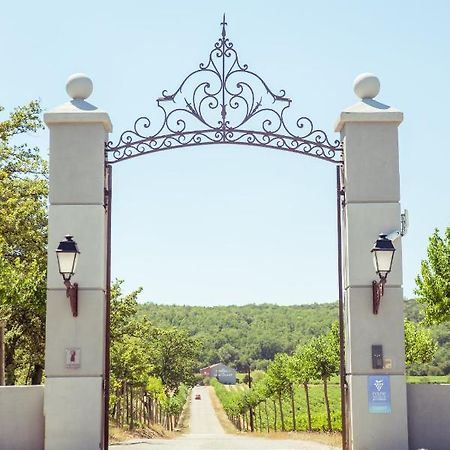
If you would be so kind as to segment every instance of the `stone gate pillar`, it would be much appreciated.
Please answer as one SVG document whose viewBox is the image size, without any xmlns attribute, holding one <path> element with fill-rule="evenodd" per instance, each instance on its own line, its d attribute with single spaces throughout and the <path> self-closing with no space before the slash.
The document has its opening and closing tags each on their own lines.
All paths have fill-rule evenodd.
<svg viewBox="0 0 450 450">
<path fill-rule="evenodd" d="M 102 431 L 103 390 L 106 269 L 106 223 L 104 174 L 105 170 L 104 143 L 112 127 L 108 114 L 86 101 L 92 91 L 92 81 L 83 74 L 76 74 L 69 78 L 66 88 L 72 100 L 44 114 L 44 120 L 50 131 L 50 155 L 48 254 L 48 280 L 46 338 L 46 378 L 44 408 L 45 420 L 45 450 L 90 450 L 99 449 L 103 440 Z M 55 249 L 67 233 L 73 235 L 81 253 L 73 281 L 78 283 L 78 317 L 73 317 L 61 275 L 58 271 Z M 67 360 L 67 354 L 71 351 L 77 351 L 77 361 Z"/>
<path fill-rule="evenodd" d="M 354 88 L 361 101 L 342 111 L 335 130 L 340 132 L 344 143 L 344 171 L 345 203 L 343 213 L 344 255 L 345 318 L 346 338 L 346 369 L 349 392 L 349 448 L 356 450 L 407 450 L 408 446 L 403 317 L 402 268 L 401 239 L 395 241 L 396 250 L 392 270 L 388 277 L 378 314 L 372 314 L 372 281 L 379 279 L 374 268 L 370 251 L 381 232 L 387 234 L 400 229 L 400 191 L 398 137 L 398 127 L 404 117 L 400 111 L 374 100 L 379 91 L 379 81 L 374 75 L 364 74 L 355 79 Z M 383 368 L 374 369 L 372 359 L 372 345 L 382 345 L 384 360 Z M 390 401 L 377 403 L 377 388 L 384 397 L 390 389 Z"/>
</svg>

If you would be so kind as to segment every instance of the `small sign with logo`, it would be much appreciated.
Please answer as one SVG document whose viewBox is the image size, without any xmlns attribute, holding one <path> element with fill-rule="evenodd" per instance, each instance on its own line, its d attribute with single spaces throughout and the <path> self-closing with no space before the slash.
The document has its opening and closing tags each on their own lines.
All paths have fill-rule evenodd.
<svg viewBox="0 0 450 450">
<path fill-rule="evenodd" d="M 383 361 L 383 368 L 386 369 L 392 369 L 392 359 L 390 358 L 384 358 Z"/>
<path fill-rule="evenodd" d="M 377 375 L 373 376 L 368 376 L 368 405 L 370 413 L 383 413 L 387 414 L 391 413 L 390 379 L 390 376 L 386 375 Z"/>
<path fill-rule="evenodd" d="M 66 348 L 66 368 L 77 369 L 80 367 L 80 352 L 81 352 L 80 348 Z"/>
</svg>

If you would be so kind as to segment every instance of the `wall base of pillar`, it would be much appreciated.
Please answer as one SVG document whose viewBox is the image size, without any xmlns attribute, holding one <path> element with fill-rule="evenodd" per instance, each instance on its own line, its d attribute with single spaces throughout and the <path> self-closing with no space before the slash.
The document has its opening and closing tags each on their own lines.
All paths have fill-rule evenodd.
<svg viewBox="0 0 450 450">
<path fill-rule="evenodd" d="M 103 377 L 56 377 L 46 379 L 44 403 L 45 427 L 45 450 L 92 450 L 101 448 L 103 424 L 102 419 Z"/>
<path fill-rule="evenodd" d="M 397 450 L 408 450 L 408 435 L 406 389 L 406 383 L 404 375 L 389 375 L 391 401 L 390 399 L 391 413 L 377 413 L 369 412 L 369 402 L 368 375 L 347 375 L 349 389 L 351 409 L 350 413 L 352 425 L 350 440 L 352 450 L 378 450 L 382 449 Z"/>
</svg>

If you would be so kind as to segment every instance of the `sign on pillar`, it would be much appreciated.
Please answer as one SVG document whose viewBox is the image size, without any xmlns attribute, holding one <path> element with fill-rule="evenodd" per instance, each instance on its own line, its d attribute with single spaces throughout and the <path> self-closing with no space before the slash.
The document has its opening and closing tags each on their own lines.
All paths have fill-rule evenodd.
<svg viewBox="0 0 450 450">
<path fill-rule="evenodd" d="M 103 389 L 105 334 L 106 246 L 105 242 L 106 216 L 104 205 L 104 149 L 106 138 L 112 127 L 108 114 L 86 101 L 93 89 L 92 82 L 86 75 L 76 74 L 69 78 L 66 88 L 71 100 L 44 114 L 44 120 L 50 131 L 49 180 L 48 278 L 46 338 L 46 380 L 44 405 L 45 417 L 45 450 L 86 450 L 99 449 L 103 439 Z M 67 244 L 75 240 L 81 251 L 70 284 L 58 267 L 55 251 L 64 236 L 68 236 Z M 77 299 L 72 296 L 75 284 L 77 289 Z"/>
<path fill-rule="evenodd" d="M 346 377 L 348 385 L 349 419 L 349 443 L 352 450 L 375 450 L 384 449 L 408 450 L 407 411 L 404 347 L 401 238 L 395 241 L 395 249 L 384 244 L 392 242 L 386 237 L 401 229 L 400 190 L 398 141 L 398 128 L 404 117 L 399 110 L 375 100 L 381 87 L 378 78 L 371 74 L 362 74 L 355 80 L 354 90 L 361 101 L 342 111 L 335 130 L 340 132 L 344 143 L 344 171 L 345 203 L 343 212 L 344 220 L 344 271 L 346 342 Z M 379 264 L 392 263 L 387 269 L 380 268 L 376 274 L 372 261 L 376 250 Z"/>
</svg>

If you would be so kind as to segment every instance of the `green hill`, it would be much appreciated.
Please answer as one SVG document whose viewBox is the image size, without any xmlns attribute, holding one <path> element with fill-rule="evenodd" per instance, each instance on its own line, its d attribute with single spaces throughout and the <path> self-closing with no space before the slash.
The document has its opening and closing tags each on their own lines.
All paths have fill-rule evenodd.
<svg viewBox="0 0 450 450">
<path fill-rule="evenodd" d="M 213 307 L 162 305 L 148 303 L 139 306 L 139 314 L 147 316 L 156 326 L 172 326 L 184 329 L 192 336 L 196 337 L 204 344 L 201 359 L 201 365 L 206 366 L 220 361 L 233 366 L 239 370 L 245 368 L 249 360 L 253 367 L 265 369 L 267 363 L 278 352 L 292 353 L 298 345 L 305 342 L 312 336 L 327 332 L 332 322 L 338 319 L 337 303 L 294 306 L 280 306 L 272 304 L 251 304 L 243 306 L 217 306 Z"/>
<path fill-rule="evenodd" d="M 241 306 L 217 306 L 213 307 L 164 305 L 149 303 L 139 305 L 138 314 L 147 316 L 154 325 L 163 327 L 171 326 L 183 329 L 200 340 L 203 346 L 200 365 L 205 366 L 218 362 L 223 362 L 243 371 L 250 360 L 253 368 L 265 369 L 269 360 L 278 352 L 292 353 L 298 345 L 304 343 L 310 338 L 328 331 L 333 321 L 338 320 L 338 304 L 333 303 L 286 306 L 270 304 L 252 304 Z M 450 325 L 446 324 L 432 327 L 433 338 L 439 343 L 439 349 L 434 360 L 431 364 L 412 367 L 410 372 L 414 375 L 450 375 Z M 414 300 L 405 301 L 405 317 L 416 322 L 420 321 L 419 307 Z"/>
</svg>

